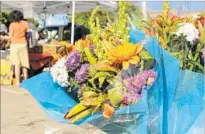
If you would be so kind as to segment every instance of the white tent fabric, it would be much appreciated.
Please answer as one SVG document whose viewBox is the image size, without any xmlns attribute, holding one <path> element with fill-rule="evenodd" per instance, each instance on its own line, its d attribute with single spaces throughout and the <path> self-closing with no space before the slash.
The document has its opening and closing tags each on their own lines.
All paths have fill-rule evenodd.
<svg viewBox="0 0 205 134">
<path fill-rule="evenodd" d="M 44 8 L 46 7 L 46 11 L 49 13 L 53 14 L 60 13 L 66 13 L 71 14 L 72 10 L 72 2 L 70 1 L 46 1 L 45 7 L 44 6 L 44 1 L 26 1 L 28 2 L 22 1 L 14 2 L 16 1 L 2 1 L 1 4 L 1 10 L 11 11 L 15 9 L 17 9 L 23 11 L 23 10 L 27 11 L 27 13 L 33 12 L 33 14 L 38 14 L 44 11 Z M 101 5 L 101 9 L 104 10 L 109 10 L 114 11 L 117 9 L 116 2 L 108 1 L 100 2 L 102 1 L 76 1 L 75 11 L 77 12 L 81 12 L 90 11 L 98 5 L 98 4 Z M 30 15 L 32 15 L 31 13 Z M 32 10 L 34 11 L 31 11 Z"/>
</svg>

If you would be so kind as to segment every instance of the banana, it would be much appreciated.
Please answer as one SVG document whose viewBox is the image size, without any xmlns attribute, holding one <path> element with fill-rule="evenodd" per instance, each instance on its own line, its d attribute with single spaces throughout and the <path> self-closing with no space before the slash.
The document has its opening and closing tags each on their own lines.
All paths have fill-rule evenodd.
<svg viewBox="0 0 205 134">
<path fill-rule="evenodd" d="M 90 108 L 86 110 L 71 118 L 70 121 L 72 123 L 74 123 L 80 120 L 81 119 L 82 119 L 91 114 L 93 109 Z"/>
<path fill-rule="evenodd" d="M 71 109 L 64 117 L 64 119 L 67 119 L 68 120 L 74 116 L 75 116 L 81 112 L 87 109 L 88 108 L 81 103 L 78 104 Z"/>
<path fill-rule="evenodd" d="M 86 92 L 84 92 L 83 96 L 87 97 L 87 100 L 84 100 L 84 99 L 78 104 L 69 111 L 64 117 L 64 119 L 68 120 L 72 123 L 74 123 L 80 120 L 81 119 L 82 119 L 89 115 L 94 113 L 99 110 L 99 109 L 102 105 L 107 99 L 107 95 L 105 94 L 98 94 L 94 92 L 90 91 Z"/>
</svg>

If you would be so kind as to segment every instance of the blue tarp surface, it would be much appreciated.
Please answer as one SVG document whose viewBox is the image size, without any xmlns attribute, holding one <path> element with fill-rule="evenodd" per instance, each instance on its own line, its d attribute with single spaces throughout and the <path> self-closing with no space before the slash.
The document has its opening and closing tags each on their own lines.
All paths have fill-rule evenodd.
<svg viewBox="0 0 205 134">
<path fill-rule="evenodd" d="M 146 42 L 144 46 L 147 51 L 156 59 L 156 65 L 154 69 L 157 73 L 157 78 L 153 86 L 148 89 L 142 91 L 142 99 L 136 104 L 117 110 L 114 116 L 109 120 L 102 117 L 102 114 L 98 113 L 94 114 L 94 115 L 80 121 L 76 124 L 86 123 L 88 122 L 98 127 L 107 133 L 120 134 L 195 134 L 204 134 L 204 78 L 203 74 L 193 72 L 179 69 L 179 61 L 173 57 L 160 46 L 156 38 L 149 38 L 145 37 L 145 34 L 138 29 L 130 29 L 130 42 L 135 43 L 145 40 Z M 21 83 L 21 86 L 28 90 L 46 113 L 53 119 L 62 123 L 69 123 L 62 118 L 73 106 L 77 104 L 72 97 L 70 93 L 69 95 L 65 90 L 55 83 L 54 84 L 50 72 L 45 72 L 40 74 Z"/>
</svg>

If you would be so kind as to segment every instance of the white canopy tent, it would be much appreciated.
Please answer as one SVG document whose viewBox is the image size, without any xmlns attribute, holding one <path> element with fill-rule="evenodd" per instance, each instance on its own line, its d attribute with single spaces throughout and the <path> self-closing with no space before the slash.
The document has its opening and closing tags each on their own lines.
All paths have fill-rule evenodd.
<svg viewBox="0 0 205 134">
<path fill-rule="evenodd" d="M 62 13 L 66 13 L 71 14 L 72 12 L 72 1 L 2 1 L 1 4 L 1 10 L 11 11 L 17 9 L 23 11 L 25 15 L 26 18 L 28 14 L 28 16 L 30 17 L 34 17 L 35 15 L 40 13 L 46 10 L 49 13 L 53 14 Z M 76 1 L 75 4 L 75 12 L 83 12 L 90 11 L 98 5 L 100 5 L 102 10 L 108 10 L 115 11 L 117 8 L 117 4 L 116 2 L 108 1 L 104 2 L 98 1 Z M 29 12 L 32 14 L 29 14 L 27 13 Z"/>
<path fill-rule="evenodd" d="M 117 5 L 116 1 L 112 1 L 110 0 L 108 1 L 2 1 L 1 4 L 1 10 L 7 11 L 18 10 L 22 11 L 24 13 L 24 17 L 27 18 L 34 18 L 38 17 L 40 13 L 45 12 L 51 14 L 66 13 L 72 15 L 73 20 L 72 21 L 72 26 L 71 43 L 73 43 L 74 33 L 74 17 L 76 12 L 83 12 L 90 11 L 96 7 L 96 5 L 100 5 L 102 10 L 106 10 L 115 11 L 117 10 Z M 142 9 L 144 16 L 145 20 L 146 18 L 146 1 L 143 1 L 142 4 Z"/>
</svg>

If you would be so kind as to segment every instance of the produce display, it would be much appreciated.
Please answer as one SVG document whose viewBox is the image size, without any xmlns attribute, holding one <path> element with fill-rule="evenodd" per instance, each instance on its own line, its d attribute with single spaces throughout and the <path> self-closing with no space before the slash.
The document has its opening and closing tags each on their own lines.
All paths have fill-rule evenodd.
<svg viewBox="0 0 205 134">
<path fill-rule="evenodd" d="M 104 117 L 111 118 L 115 111 L 115 109 L 137 103 L 141 96 L 141 91 L 153 85 L 157 75 L 153 69 L 155 61 L 144 48 L 142 44 L 133 44 L 129 42 L 128 23 L 127 19 L 128 15 L 126 12 L 128 3 L 124 2 L 119 2 L 118 5 L 119 9 L 118 14 L 118 19 L 113 23 L 103 29 L 101 27 L 99 23 L 99 18 L 95 16 L 100 6 L 96 7 L 92 13 L 89 22 L 91 33 L 87 38 L 76 43 L 75 50 L 59 59 L 51 69 L 51 74 L 55 83 L 56 81 L 61 86 L 65 88 L 70 92 L 77 89 L 78 95 L 77 101 L 80 102 L 75 106 L 65 115 L 65 119 L 69 120 L 70 122 L 74 123 L 89 115 L 102 111 Z"/>
</svg>

